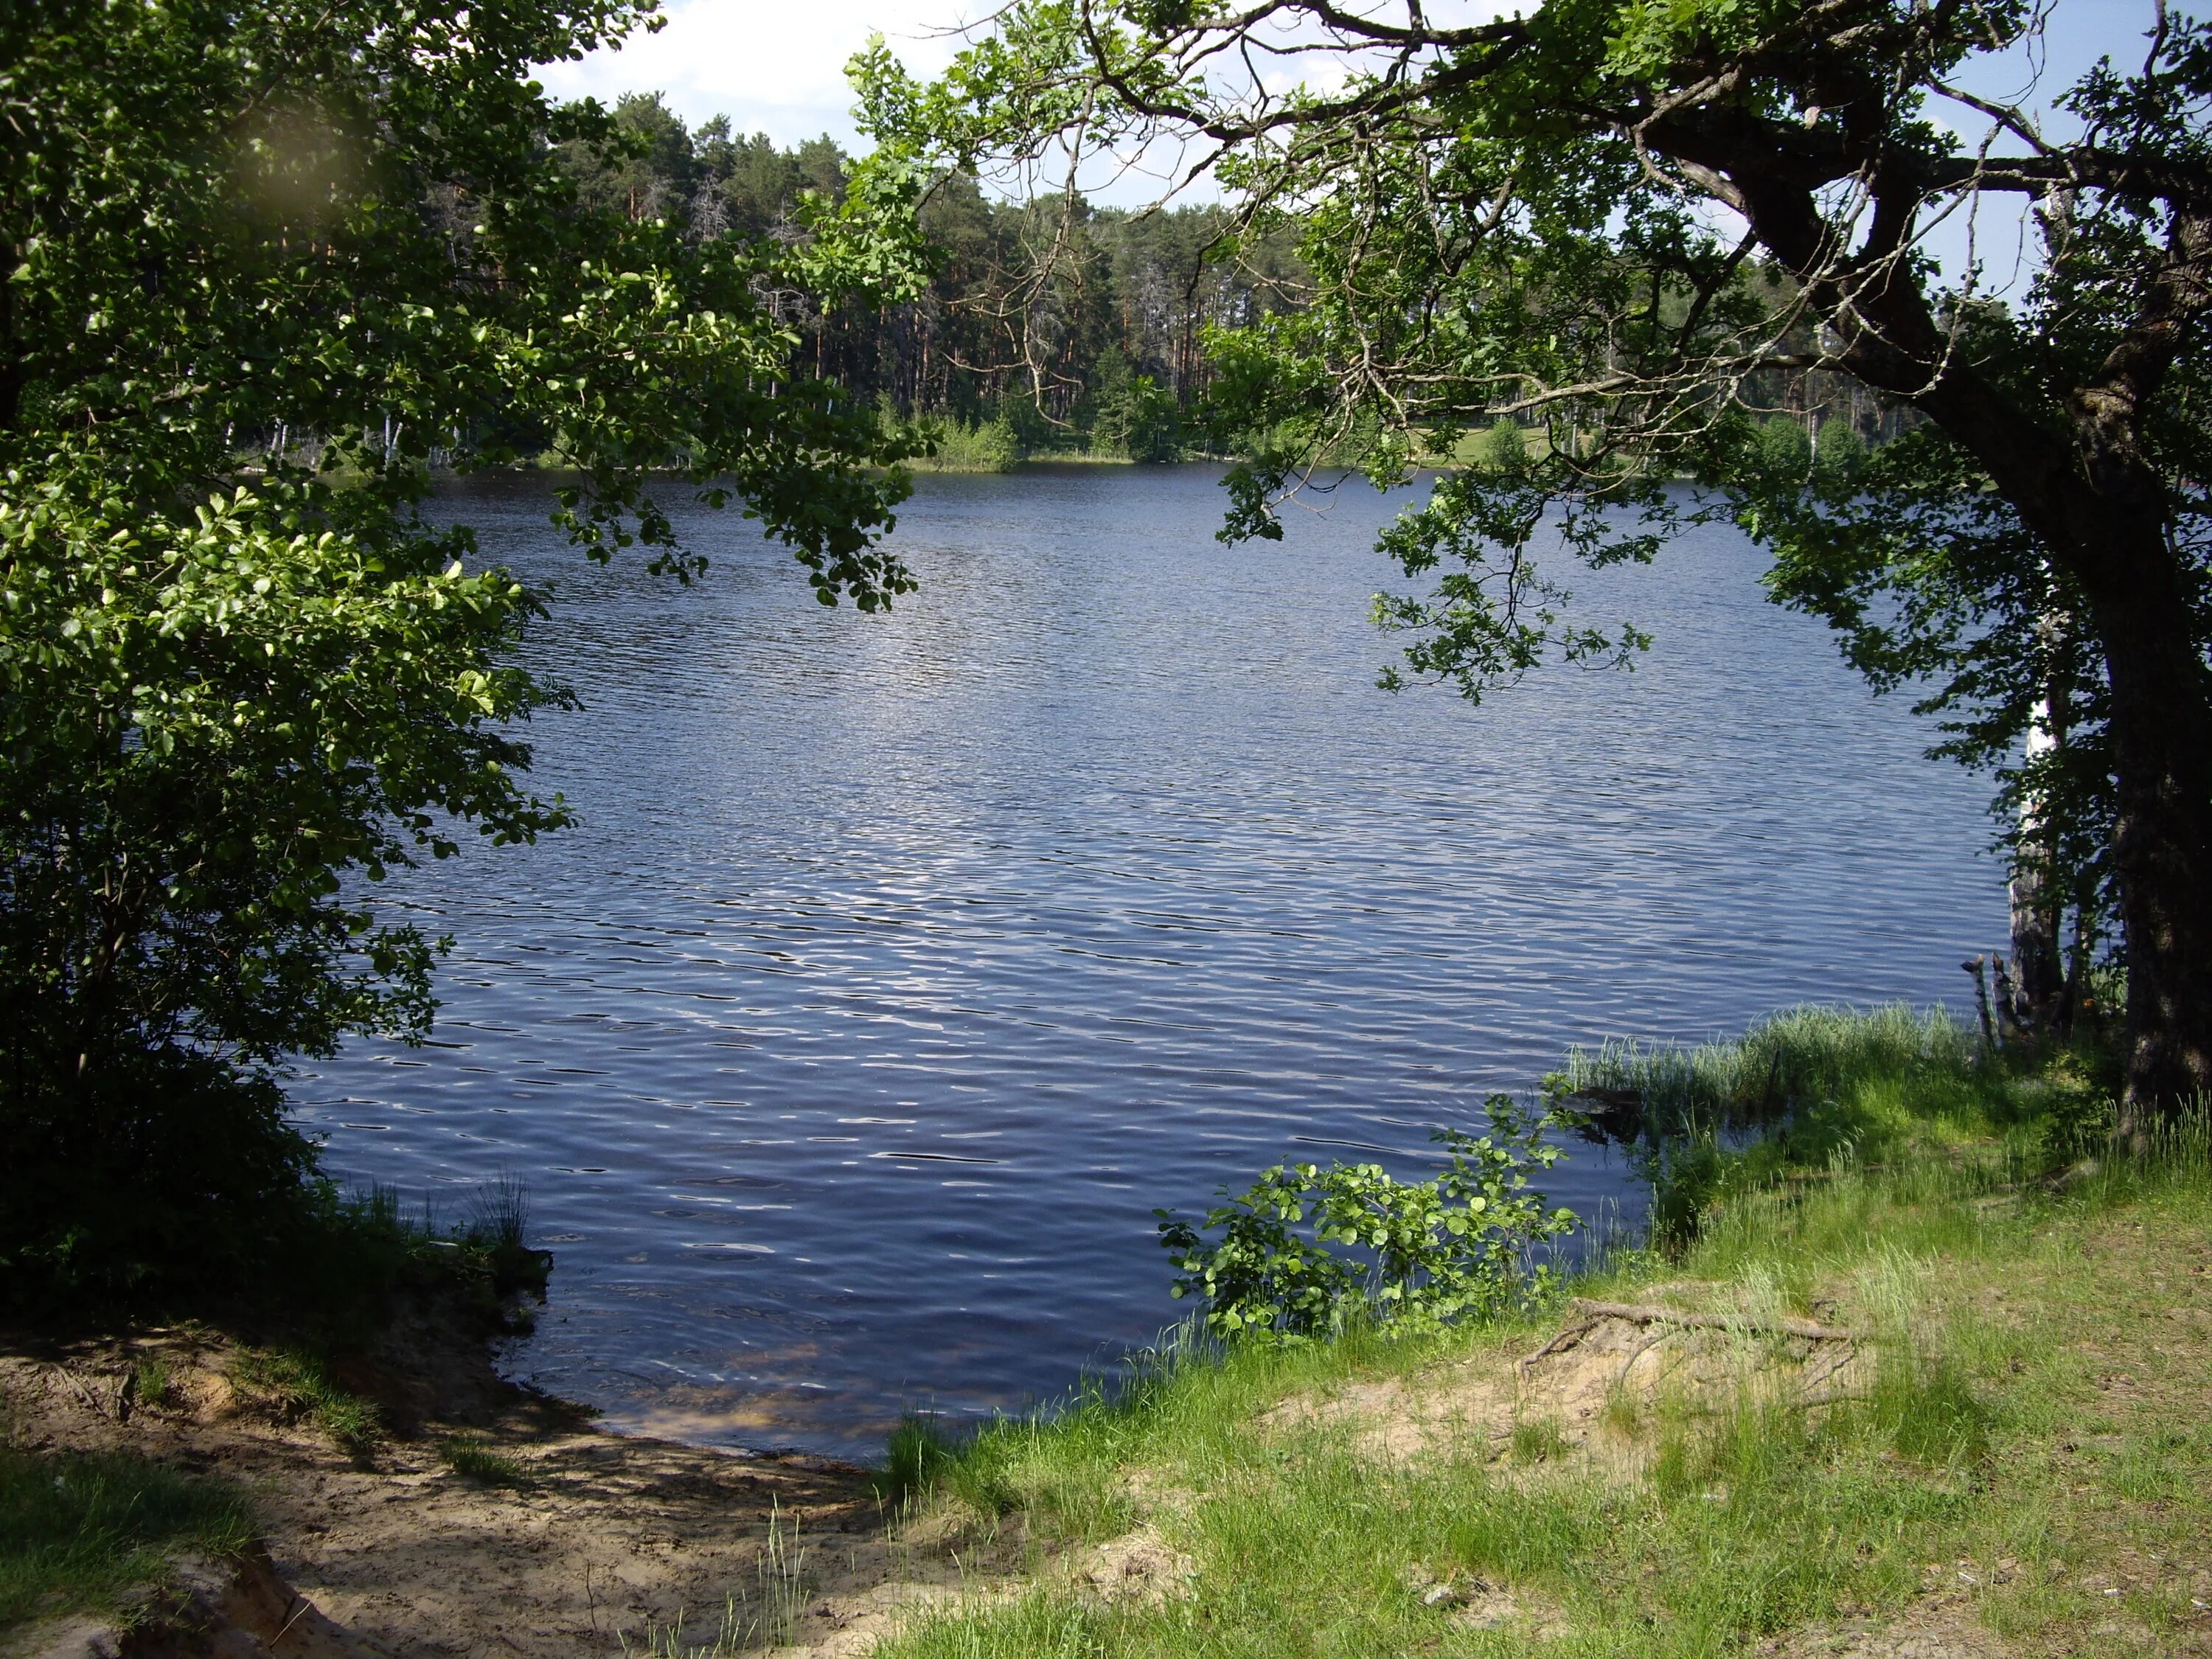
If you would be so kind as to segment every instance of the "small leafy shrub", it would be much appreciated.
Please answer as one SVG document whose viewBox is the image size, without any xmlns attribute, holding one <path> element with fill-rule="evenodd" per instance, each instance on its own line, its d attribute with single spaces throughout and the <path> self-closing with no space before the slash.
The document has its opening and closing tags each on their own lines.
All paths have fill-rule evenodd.
<svg viewBox="0 0 2212 1659">
<path fill-rule="evenodd" d="M 1449 1166 L 1427 1182 L 1401 1182 L 1375 1164 L 1274 1165 L 1243 1194 L 1208 1211 L 1200 1227 L 1158 1210 L 1160 1239 L 1179 1272 L 1172 1294 L 1205 1297 L 1206 1328 L 1220 1337 L 1296 1341 L 1330 1335 L 1358 1319 L 1406 1331 L 1495 1315 L 1541 1296 L 1553 1283 L 1554 1269 L 1529 1261 L 1530 1247 L 1571 1230 L 1577 1218 L 1529 1187 L 1528 1170 L 1547 1169 L 1560 1154 L 1543 1139 L 1553 1117 L 1523 1110 L 1507 1095 L 1487 1098 L 1493 1131 L 1483 1137 L 1447 1128 L 1433 1134 L 1451 1153 Z"/>
<path fill-rule="evenodd" d="M 923 447 L 919 465 L 930 470 L 1004 473 L 1012 471 L 1024 457 L 1020 435 L 1004 416 L 976 424 L 930 418 L 910 423 L 897 421 L 895 415 L 890 416 L 896 431 Z"/>
<path fill-rule="evenodd" d="M 106 1055 L 81 1072 L 12 1063 L 0 1080 L 0 1310 L 41 1320 L 251 1279 L 259 1263 L 283 1257 L 283 1241 L 313 1209 L 313 1146 L 286 1121 L 282 1091 L 268 1074 L 176 1047 Z"/>
<path fill-rule="evenodd" d="M 2047 1103 L 2039 1136 L 2039 1151 L 2046 1169 L 2059 1169 L 2107 1149 L 2118 1123 L 2115 1102 L 2109 1095 L 2086 1090 L 2054 1091 Z"/>
</svg>

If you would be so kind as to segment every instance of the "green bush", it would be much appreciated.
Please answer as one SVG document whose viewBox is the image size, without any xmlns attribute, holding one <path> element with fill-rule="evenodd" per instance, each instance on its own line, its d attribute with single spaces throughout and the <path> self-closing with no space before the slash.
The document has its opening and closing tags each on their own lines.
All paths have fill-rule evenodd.
<svg viewBox="0 0 2212 1659">
<path fill-rule="evenodd" d="M 923 416 L 911 420 L 901 415 L 887 392 L 878 399 L 877 417 L 883 428 L 902 444 L 911 446 L 919 453 L 918 466 L 936 471 L 1006 472 L 1012 471 L 1024 458 L 1024 447 L 1020 434 L 1003 416 L 979 422 Z"/>
<path fill-rule="evenodd" d="M 2039 1127 L 2039 1143 L 2044 1165 L 2054 1170 L 2107 1149 L 2117 1125 L 2116 1103 L 2110 1095 L 2087 1091 L 2069 1091 L 2057 1095 L 2050 1102 Z"/>
<path fill-rule="evenodd" d="M 312 1145 L 287 1124 L 281 1091 L 269 1076 L 171 1047 L 134 1054 L 125 1050 L 79 1079 L 58 1079 L 56 1085 L 0 1091 L 0 1306 L 19 1312 L 53 1312 L 183 1294 L 249 1278 L 258 1265 L 282 1256 L 283 1239 L 307 1224 L 316 1205 Z"/>
<path fill-rule="evenodd" d="M 43 6 L 10 13 L 7 70 L 12 138 L 0 151 L 9 358 L 0 384 L 0 1261 L 9 1300 L 131 1294 L 283 1259 L 270 1236 L 322 1212 L 307 1143 L 283 1125 L 275 1081 L 297 1055 L 329 1055 L 352 1035 L 424 1036 L 439 943 L 374 902 L 390 871 L 454 854 L 465 838 L 523 842 L 568 822 L 562 804 L 531 794 L 516 721 L 568 700 L 518 656 L 545 598 L 483 556 L 470 532 L 419 512 L 434 458 L 506 465 L 554 434 L 575 471 L 553 493 L 550 521 L 598 557 L 639 545 L 669 574 L 701 568 L 678 543 L 669 492 L 718 507 L 736 498 L 799 560 L 819 600 L 881 610 L 915 582 L 878 541 L 905 489 L 904 446 L 829 387 L 797 373 L 773 289 L 876 304 L 909 295 L 923 273 L 909 173 L 886 161 L 856 161 L 836 198 L 802 204 L 805 245 L 703 239 L 577 199 L 556 143 L 618 150 L 626 141 L 604 110 L 549 103 L 532 66 L 607 43 L 644 20 L 636 5 L 450 7 L 425 47 L 419 7 L 364 0 L 338 7 Z"/>
<path fill-rule="evenodd" d="M 1479 438 L 1477 453 L 1478 463 L 1488 471 L 1502 473 L 1516 473 L 1527 466 L 1529 457 L 1526 438 L 1520 425 L 1510 416 L 1501 416 Z"/>
<path fill-rule="evenodd" d="M 1092 394 L 1096 410 L 1091 428 L 1093 441 L 1106 451 L 1121 453 L 1137 462 L 1160 463 L 1181 459 L 1184 449 L 1182 411 L 1173 393 L 1151 376 L 1133 373 L 1121 352 L 1111 349 L 1101 356 Z"/>
<path fill-rule="evenodd" d="M 1294 1342 L 1331 1335 L 1359 1321 L 1407 1330 L 1497 1315 L 1548 1290 L 1554 1269 L 1530 1261 L 1530 1248 L 1571 1229 L 1577 1218 L 1529 1187 L 1528 1171 L 1548 1168 L 1560 1154 L 1542 1139 L 1553 1118 L 1522 1110 L 1507 1095 L 1487 1099 L 1493 1127 L 1486 1136 L 1444 1128 L 1432 1136 L 1450 1151 L 1449 1165 L 1429 1181 L 1401 1183 L 1376 1164 L 1279 1165 L 1267 1169 L 1248 1191 L 1209 1211 L 1199 1228 L 1158 1210 L 1160 1240 L 1180 1273 L 1171 1293 L 1204 1297 L 1206 1327 L 1219 1337 Z"/>
</svg>

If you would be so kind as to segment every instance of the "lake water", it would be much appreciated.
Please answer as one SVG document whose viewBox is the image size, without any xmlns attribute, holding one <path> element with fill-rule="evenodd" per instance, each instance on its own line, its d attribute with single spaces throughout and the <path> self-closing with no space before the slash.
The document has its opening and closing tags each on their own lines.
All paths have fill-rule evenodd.
<svg viewBox="0 0 2212 1659">
<path fill-rule="evenodd" d="M 870 1456 L 902 1410 L 973 1414 L 1045 1400 L 1175 1318 L 1152 1207 L 1193 1207 L 1285 1155 L 1421 1160 L 1429 1124 L 1470 1121 L 1486 1091 L 1528 1089 L 1571 1045 L 1618 1034 L 1697 1040 L 1798 1000 L 1960 1000 L 1961 957 L 2002 940 L 2004 905 L 1978 781 L 1919 757 L 1930 732 L 1844 670 L 1823 628 L 1763 602 L 1756 550 L 1730 532 L 1702 532 L 1647 569 L 1578 578 L 1593 617 L 1632 618 L 1657 636 L 1635 674 L 1549 672 L 1472 709 L 1445 691 L 1373 689 L 1393 647 L 1365 622 L 1368 596 L 1392 576 L 1370 543 L 1397 505 L 1355 483 L 1316 513 L 1293 507 L 1284 545 L 1223 549 L 1212 538 L 1224 501 L 1210 469 L 1071 468 L 922 479 L 895 537 L 924 586 L 888 617 L 818 607 L 788 557 L 733 514 L 682 520 L 714 568 L 688 591 L 629 563 L 592 567 L 547 526 L 544 485 L 513 478 L 455 486 L 441 507 L 479 526 L 486 553 L 559 587 L 531 650 L 586 706 L 536 724 L 538 786 L 565 792 L 584 823 L 534 848 L 481 849 L 393 882 L 385 902 L 455 939 L 434 1043 L 417 1050 L 366 1042 L 301 1076 L 295 1092 L 342 1177 L 396 1182 L 453 1211 L 475 1182 L 519 1175 L 557 1263 L 549 1311 L 510 1369 L 630 1429 Z M 1551 1188 L 1587 1212 L 1632 1196 L 1618 1161 L 1578 1148 Z"/>
</svg>

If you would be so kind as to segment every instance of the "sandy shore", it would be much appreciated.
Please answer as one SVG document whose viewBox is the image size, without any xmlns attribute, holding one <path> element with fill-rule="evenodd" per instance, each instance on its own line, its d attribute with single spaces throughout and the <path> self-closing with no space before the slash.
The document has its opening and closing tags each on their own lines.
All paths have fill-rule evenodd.
<svg viewBox="0 0 2212 1659">
<path fill-rule="evenodd" d="M 713 1643 L 729 1620 L 741 1648 L 827 1656 L 858 1654 L 917 1606 L 1004 1579 L 1019 1553 L 1010 1538 L 975 1539 L 939 1522 L 904 1520 L 880 1498 L 866 1470 L 830 1460 L 790 1455 L 740 1455 L 599 1431 L 582 1410 L 499 1379 L 482 1340 L 418 1317 L 397 1327 L 375 1353 L 336 1371 L 343 1387 L 376 1401 L 386 1431 L 351 1455 L 280 1394 L 255 1384 L 246 1350 L 210 1330 L 166 1328 L 66 1342 L 0 1332 L 0 1381 L 17 1443 L 36 1449 L 127 1449 L 236 1482 L 249 1494 L 272 1567 L 287 1589 L 372 1655 L 524 1655 L 526 1659 L 641 1650 L 679 1626 L 684 1648 Z M 513 1468 L 514 1479 L 471 1479 L 447 1466 L 453 1437 L 465 1436 Z M 12 1644 L 18 1652 L 99 1652 L 99 1632 L 50 1626 Z M 333 1650 L 309 1635 L 321 1620 L 300 1619 L 262 1644 L 277 1659 Z M 165 1365 L 169 1385 L 158 1401 L 138 1400 L 133 1379 L 151 1358 Z"/>
</svg>

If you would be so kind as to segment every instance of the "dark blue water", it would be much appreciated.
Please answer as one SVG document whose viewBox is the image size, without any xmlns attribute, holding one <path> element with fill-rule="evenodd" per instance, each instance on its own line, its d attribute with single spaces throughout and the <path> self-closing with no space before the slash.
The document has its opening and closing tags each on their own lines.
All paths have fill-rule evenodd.
<svg viewBox="0 0 2212 1659">
<path fill-rule="evenodd" d="M 1385 696 L 1372 683 L 1393 647 L 1365 623 L 1368 596 L 1391 576 L 1370 544 L 1391 503 L 1355 485 L 1320 515 L 1293 508 L 1281 548 L 1221 549 L 1210 471 L 1107 468 L 923 479 L 895 538 L 925 586 L 888 618 L 819 608 L 787 558 L 733 515 L 689 523 L 714 572 L 688 592 L 630 565 L 590 567 L 545 526 L 544 487 L 526 479 L 456 487 L 442 506 L 480 526 L 487 553 L 560 587 L 532 654 L 582 693 L 584 711 L 538 722 L 538 781 L 580 809 L 584 825 L 533 848 L 479 849 L 391 884 L 387 902 L 456 939 L 435 1043 L 416 1050 L 363 1042 L 296 1090 L 338 1173 L 447 1195 L 504 1172 L 528 1182 L 538 1237 L 559 1255 L 550 1313 L 513 1368 L 629 1425 L 725 1442 L 870 1453 L 900 1410 L 1019 1407 L 1174 1318 L 1151 1208 L 1194 1206 L 1284 1155 L 1419 1154 L 1431 1123 L 1467 1121 L 1486 1090 L 1527 1088 L 1571 1045 L 1618 1034 L 1698 1039 L 1798 1000 L 1957 999 L 1961 956 L 2002 939 L 2002 896 L 1976 781 L 1919 757 L 1928 732 L 1842 669 L 1822 629 L 1762 602 L 1755 549 L 1721 531 L 1677 545 L 1656 568 L 1577 580 L 1594 617 L 1638 621 L 1658 642 L 1635 675 L 1559 671 L 1472 709 L 1442 690 Z M 1557 1170 L 1554 1195 L 1589 1210 L 1627 1191 L 1621 1169 L 1585 1151 Z"/>
</svg>

